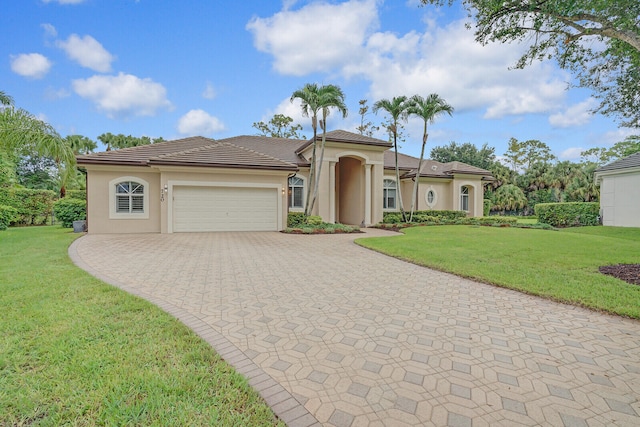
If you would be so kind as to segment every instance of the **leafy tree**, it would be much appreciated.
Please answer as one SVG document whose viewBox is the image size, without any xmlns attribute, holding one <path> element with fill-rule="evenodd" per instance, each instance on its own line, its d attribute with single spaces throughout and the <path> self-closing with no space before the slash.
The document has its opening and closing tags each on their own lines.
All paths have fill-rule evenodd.
<svg viewBox="0 0 640 427">
<path fill-rule="evenodd" d="M 0 91 L 0 105 L 7 106 L 12 106 L 14 103 L 13 98 L 4 92 L 2 91 Z"/>
<path fill-rule="evenodd" d="M 395 158 L 396 187 L 399 205 L 403 221 L 406 222 L 407 220 L 402 200 L 399 174 L 398 157 L 398 129 L 401 121 L 406 121 L 408 116 L 408 109 L 410 108 L 411 104 L 406 96 L 393 97 L 393 100 L 384 99 L 377 101 L 372 108 L 375 113 L 383 109 L 390 117 L 387 127 L 388 131 L 393 138 Z"/>
<path fill-rule="evenodd" d="M 522 189 L 515 185 L 511 184 L 507 184 L 502 186 L 495 191 L 494 196 L 494 209 L 499 210 L 503 212 L 508 211 L 512 211 L 522 209 L 527 205 L 527 199 Z"/>
<path fill-rule="evenodd" d="M 602 102 L 599 109 L 603 114 L 620 116 L 623 126 L 640 127 L 640 6 L 638 0 L 554 0 L 462 0 L 462 3 L 476 23 L 475 30 L 476 40 L 484 45 L 493 42 L 509 43 L 533 40 L 530 46 L 517 63 L 517 68 L 523 68 L 535 60 L 555 58 L 561 67 L 573 71 L 581 86 L 591 88 Z M 421 0 L 422 4 L 451 5 L 456 0 Z"/>
<path fill-rule="evenodd" d="M 640 135 L 634 135 L 626 137 L 626 139 L 615 144 L 610 148 L 592 148 L 581 153 L 582 162 L 594 162 L 600 165 L 606 164 L 621 158 L 623 158 L 635 153 L 640 152 Z"/>
<path fill-rule="evenodd" d="M 504 156 L 511 164 L 514 171 L 529 169 L 534 163 L 547 163 L 555 159 L 555 156 L 551 153 L 551 149 L 544 143 L 538 140 L 519 141 L 515 138 L 511 138 L 508 145 L 508 149 Z"/>
<path fill-rule="evenodd" d="M 578 170 L 573 176 L 571 181 L 567 185 L 565 191 L 565 201 L 572 202 L 589 202 L 598 201 L 600 193 L 599 188 L 596 184 L 594 178 L 594 173 L 598 165 L 595 163 L 588 163 Z"/>
<path fill-rule="evenodd" d="M 369 111 L 369 107 L 367 104 L 368 100 L 364 99 L 359 101 L 360 108 L 359 106 L 359 114 L 361 118 L 360 121 L 360 125 L 356 129 L 360 134 L 371 137 L 373 133 L 379 130 L 379 126 L 374 126 L 374 124 L 366 119 Z"/>
<path fill-rule="evenodd" d="M 15 170 L 15 164 L 8 154 L 1 150 L 0 151 L 0 188 L 12 187 L 17 181 Z"/>
<path fill-rule="evenodd" d="M 268 124 L 262 121 L 253 123 L 252 127 L 256 128 L 260 133 L 260 135 L 264 136 L 280 138 L 302 139 L 299 133 L 303 128 L 300 124 L 292 125 L 293 121 L 293 118 L 282 114 L 276 114 L 269 120 Z"/>
<path fill-rule="evenodd" d="M 302 88 L 295 91 L 290 98 L 291 103 L 297 99 L 301 101 L 302 116 L 311 117 L 313 131 L 312 148 L 312 154 L 309 181 L 310 185 L 307 186 L 307 197 L 305 205 L 305 216 L 310 215 L 313 209 L 318 189 L 321 167 L 326 139 L 326 120 L 331 108 L 337 108 L 345 117 L 347 113 L 347 109 L 344 101 L 345 96 L 343 91 L 338 86 L 330 84 L 320 86 L 314 83 L 307 83 Z M 322 113 L 322 127 L 323 133 L 320 151 L 320 162 L 317 161 L 317 139 L 318 113 Z M 313 185 L 313 193 L 310 192 Z"/>
<path fill-rule="evenodd" d="M 490 170 L 494 178 L 490 185 L 493 189 L 495 189 L 503 185 L 510 184 L 515 184 L 516 174 L 513 170 L 499 162 L 495 162 L 488 170 Z"/>
<path fill-rule="evenodd" d="M 16 172 L 19 184 L 27 188 L 36 189 L 57 190 L 55 179 L 57 171 L 56 162 L 51 158 L 34 154 L 30 155 L 22 156 L 16 167 Z"/>
<path fill-rule="evenodd" d="M 415 207 L 415 202 L 418 196 L 418 186 L 426 144 L 428 139 L 428 123 L 433 124 L 437 117 L 446 114 L 452 115 L 454 108 L 437 94 L 433 93 L 424 98 L 419 95 L 415 95 L 409 99 L 410 106 L 407 111 L 410 116 L 416 116 L 422 118 L 424 124 L 421 150 L 416 177 L 414 181 L 410 211 L 409 223 L 413 220 L 413 216 Z"/>
<path fill-rule="evenodd" d="M 147 145 L 164 141 L 164 138 L 158 138 L 152 139 L 146 136 L 136 137 L 129 135 L 119 134 L 115 135 L 108 132 L 102 134 L 97 137 L 106 147 L 106 151 L 110 151 L 113 149 L 118 149 L 134 147 L 143 145 Z"/>
<path fill-rule="evenodd" d="M 461 162 L 484 169 L 489 170 L 496 163 L 495 147 L 489 147 L 486 142 L 479 150 L 474 144 L 467 142 L 460 145 L 453 141 L 445 146 L 438 146 L 433 148 L 430 153 L 431 159 L 444 163 L 455 161 Z"/>
</svg>

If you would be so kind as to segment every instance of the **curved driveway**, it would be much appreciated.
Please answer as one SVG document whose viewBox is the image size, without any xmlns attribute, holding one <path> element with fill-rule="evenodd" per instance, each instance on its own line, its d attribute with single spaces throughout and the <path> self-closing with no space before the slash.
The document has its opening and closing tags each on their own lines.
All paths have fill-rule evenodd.
<svg viewBox="0 0 640 427">
<path fill-rule="evenodd" d="M 75 263 L 101 279 L 150 300 L 177 317 L 201 335 L 256 388 L 288 425 L 383 426 L 419 425 L 450 426 L 540 425 L 567 426 L 640 426 L 640 322 L 592 312 L 456 277 L 400 261 L 357 246 L 352 240 L 363 235 L 304 236 L 266 233 L 87 235 L 75 241 L 69 252 Z M 368 229 L 367 235 L 382 235 L 390 233 Z"/>
</svg>

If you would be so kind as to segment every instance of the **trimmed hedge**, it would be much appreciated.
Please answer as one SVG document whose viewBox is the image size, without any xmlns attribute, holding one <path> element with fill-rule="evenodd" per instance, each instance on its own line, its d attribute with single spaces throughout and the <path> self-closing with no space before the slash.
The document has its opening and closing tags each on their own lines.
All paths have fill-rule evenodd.
<svg viewBox="0 0 640 427">
<path fill-rule="evenodd" d="M 17 212 L 11 224 L 28 225 L 38 225 L 45 224 L 52 211 L 54 201 L 56 198 L 56 193 L 50 190 L 40 190 L 21 188 L 0 188 L 0 205 L 13 207 Z"/>
<path fill-rule="evenodd" d="M 570 202 L 568 203 L 540 203 L 535 206 L 535 212 L 539 222 L 557 227 L 592 226 L 599 225 L 599 202 Z"/>
<path fill-rule="evenodd" d="M 467 218 L 467 212 L 454 210 L 425 210 L 421 211 L 415 211 L 413 217 L 413 222 L 424 222 L 432 220 L 432 218 L 439 220 L 457 220 Z M 392 224 L 402 223 L 402 214 L 399 212 L 383 212 L 383 223 Z M 406 211 L 407 218 L 411 214 Z"/>
<path fill-rule="evenodd" d="M 4 205 L 0 205 L 0 231 L 6 230 L 11 223 L 15 221 L 18 211 L 13 207 Z"/>
<path fill-rule="evenodd" d="M 56 218 L 62 222 L 62 226 L 68 228 L 73 226 L 73 221 L 86 220 L 86 201 L 78 199 L 70 198 L 65 197 L 54 203 Z"/>
<path fill-rule="evenodd" d="M 67 190 L 66 192 L 66 196 L 64 197 L 75 199 L 86 200 L 87 196 L 86 194 L 86 190 Z"/>
</svg>

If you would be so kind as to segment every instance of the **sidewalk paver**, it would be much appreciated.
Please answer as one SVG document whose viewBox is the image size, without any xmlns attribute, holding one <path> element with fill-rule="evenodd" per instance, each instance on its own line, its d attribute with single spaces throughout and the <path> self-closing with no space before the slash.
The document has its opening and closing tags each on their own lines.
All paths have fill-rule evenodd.
<svg viewBox="0 0 640 427">
<path fill-rule="evenodd" d="M 75 241 L 69 250 L 74 262 L 102 280 L 150 300 L 188 325 L 205 339 L 251 383 L 289 426 L 369 426 L 407 425 L 496 426 L 540 425 L 569 426 L 640 426 L 640 322 L 560 304 L 406 263 L 360 247 L 352 242 L 358 235 L 299 236 L 276 233 L 204 233 L 192 234 L 87 235 Z M 379 230 L 367 230 L 368 236 L 389 234 Z"/>
</svg>

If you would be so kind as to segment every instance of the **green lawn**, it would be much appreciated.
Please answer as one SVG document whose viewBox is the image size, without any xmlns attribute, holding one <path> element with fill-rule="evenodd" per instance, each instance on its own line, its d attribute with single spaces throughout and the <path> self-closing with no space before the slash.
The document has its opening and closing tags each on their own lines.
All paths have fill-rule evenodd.
<svg viewBox="0 0 640 427">
<path fill-rule="evenodd" d="M 256 392 L 202 340 L 175 319 L 149 303 L 103 283 L 74 266 L 67 256 L 67 247 L 78 235 L 58 227 L 13 228 L 0 233 L 0 426 L 36 425 L 43 426 L 72 425 L 251 425 L 264 426 L 277 424 L 273 414 Z"/>
<path fill-rule="evenodd" d="M 640 263 L 640 228 L 584 227 L 555 231 L 530 229 L 466 226 L 448 226 L 416 227 L 403 230 L 404 235 L 386 237 L 357 239 L 358 244 L 405 260 L 440 270 L 560 301 L 640 319 L 640 287 L 599 273 L 598 266 L 606 265 Z"/>
</svg>

